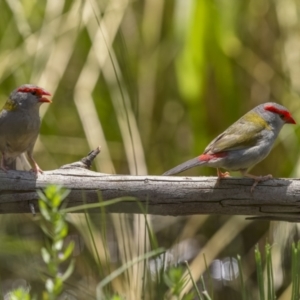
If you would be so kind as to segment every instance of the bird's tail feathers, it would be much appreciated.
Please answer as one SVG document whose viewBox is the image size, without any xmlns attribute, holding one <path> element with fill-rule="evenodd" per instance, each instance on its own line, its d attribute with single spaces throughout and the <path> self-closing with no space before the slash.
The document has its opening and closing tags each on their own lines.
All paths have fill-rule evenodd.
<svg viewBox="0 0 300 300">
<path fill-rule="evenodd" d="M 167 176 L 179 173 L 191 168 L 201 165 L 205 163 L 205 161 L 200 161 L 198 156 L 181 164 L 169 170 L 163 174 L 163 176 Z"/>
</svg>

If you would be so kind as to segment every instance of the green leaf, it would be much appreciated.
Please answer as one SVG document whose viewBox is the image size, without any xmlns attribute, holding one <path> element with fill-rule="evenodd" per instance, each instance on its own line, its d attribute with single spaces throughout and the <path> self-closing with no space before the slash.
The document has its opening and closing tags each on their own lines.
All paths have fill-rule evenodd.
<svg viewBox="0 0 300 300">
<path fill-rule="evenodd" d="M 71 261 L 67 269 L 63 275 L 61 276 L 61 280 L 64 281 L 68 279 L 73 272 L 75 264 L 74 260 L 71 260 Z"/>
<path fill-rule="evenodd" d="M 43 247 L 41 250 L 41 254 L 43 259 L 46 264 L 48 264 L 50 262 L 51 256 L 47 249 Z"/>
<path fill-rule="evenodd" d="M 53 248 L 58 251 L 60 251 L 62 249 L 63 245 L 63 240 L 61 239 L 59 240 L 58 240 L 53 244 Z"/>
<path fill-rule="evenodd" d="M 69 258 L 73 251 L 75 246 L 75 244 L 72 240 L 68 245 L 66 249 L 65 248 L 64 252 L 59 254 L 59 258 L 61 262 L 64 261 Z"/>
<path fill-rule="evenodd" d="M 41 190 L 37 190 L 37 193 L 40 199 L 41 200 L 45 202 L 46 203 L 48 203 L 48 199 L 45 195 Z"/>
<path fill-rule="evenodd" d="M 20 287 L 15 290 L 11 291 L 9 295 L 9 300 L 30 300 L 30 296 L 29 292 L 30 288 L 29 288 Z"/>
<path fill-rule="evenodd" d="M 62 201 L 62 200 L 59 194 L 55 194 L 57 195 L 54 195 L 51 199 L 52 206 L 55 208 L 58 208 L 60 205 Z"/>
<path fill-rule="evenodd" d="M 57 239 L 61 239 L 65 237 L 67 235 L 68 231 L 68 226 L 66 222 L 62 219 L 61 219 L 57 220 L 57 221 L 55 225 L 55 235 Z"/>
<path fill-rule="evenodd" d="M 185 283 L 185 279 L 183 279 L 183 268 L 181 267 L 173 267 L 168 270 L 168 271 L 164 273 L 164 281 L 166 284 L 172 291 L 172 295 L 177 296 L 179 296 L 183 287 Z"/>
<path fill-rule="evenodd" d="M 44 190 L 45 194 L 45 195 L 50 206 L 54 209 L 59 207 L 62 201 L 64 196 L 66 196 L 66 192 L 65 191 L 62 187 L 53 185 L 50 185 Z"/>
<path fill-rule="evenodd" d="M 45 288 L 46 286 L 46 290 L 50 293 L 53 293 L 54 287 L 54 283 L 52 279 L 48 278 L 46 281 Z"/>
<path fill-rule="evenodd" d="M 118 295 L 113 295 L 110 300 L 122 300 L 122 298 Z"/>
<path fill-rule="evenodd" d="M 40 200 L 39 199 L 38 205 L 39 203 L 39 208 L 42 215 L 47 221 L 50 221 L 51 219 L 50 211 L 49 210 L 45 202 L 44 202 Z"/>
<path fill-rule="evenodd" d="M 54 289 L 54 293 L 57 297 L 62 291 L 63 285 L 63 279 L 62 281 L 61 277 L 57 277 L 55 278 Z"/>
<path fill-rule="evenodd" d="M 47 266 L 48 266 L 48 269 L 50 273 L 52 276 L 56 276 L 56 275 L 58 271 L 58 266 L 57 262 L 53 259 L 51 260 L 50 260 Z"/>
<path fill-rule="evenodd" d="M 42 230 L 49 238 L 53 239 L 53 235 L 50 231 L 46 226 L 46 225 L 41 223 L 40 226 Z"/>
<path fill-rule="evenodd" d="M 68 196 L 71 191 L 68 189 L 63 189 L 59 192 L 61 192 L 61 199 L 63 200 Z"/>
</svg>

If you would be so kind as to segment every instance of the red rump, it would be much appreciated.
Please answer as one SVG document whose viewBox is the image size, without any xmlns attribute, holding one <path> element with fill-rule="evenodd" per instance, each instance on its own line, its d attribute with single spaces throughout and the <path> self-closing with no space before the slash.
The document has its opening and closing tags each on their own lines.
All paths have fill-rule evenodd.
<svg viewBox="0 0 300 300">
<path fill-rule="evenodd" d="M 220 153 L 210 154 L 203 154 L 198 157 L 200 161 L 211 161 L 209 160 L 214 159 L 224 157 L 226 156 L 226 152 L 218 152 Z"/>
<path fill-rule="evenodd" d="M 274 106 L 270 105 L 265 105 L 264 108 L 266 110 L 277 114 L 287 123 L 296 124 L 295 120 L 294 120 L 289 112 L 290 111 L 284 110 L 279 109 Z"/>
</svg>

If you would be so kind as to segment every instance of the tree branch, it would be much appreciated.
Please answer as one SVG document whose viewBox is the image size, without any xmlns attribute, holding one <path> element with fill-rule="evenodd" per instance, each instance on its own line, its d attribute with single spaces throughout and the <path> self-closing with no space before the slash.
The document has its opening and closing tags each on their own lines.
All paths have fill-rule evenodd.
<svg viewBox="0 0 300 300">
<path fill-rule="evenodd" d="M 245 215 L 257 216 L 261 218 L 294 221 L 300 221 L 300 179 L 273 179 L 259 184 L 251 195 L 250 189 L 253 183 L 251 179 L 230 178 L 222 179 L 220 184 L 216 187 L 216 177 L 184 177 L 144 176 L 112 175 L 94 172 L 86 169 L 101 150 L 96 149 L 80 162 L 64 166 L 60 169 L 45 172 L 36 178 L 32 172 L 16 171 L 0 172 L 0 213 L 29 213 L 38 210 L 37 204 L 38 196 L 35 189 L 43 189 L 49 184 L 63 185 L 72 191 L 66 199 L 68 207 L 89 203 L 98 203 L 100 195 L 102 201 L 126 196 L 135 197 L 138 201 L 126 201 L 105 207 L 108 212 L 131 213 L 142 213 L 140 204 L 144 205 L 144 211 L 150 214 L 169 215 L 214 214 Z M 93 210 L 99 212 L 99 208 Z"/>
</svg>

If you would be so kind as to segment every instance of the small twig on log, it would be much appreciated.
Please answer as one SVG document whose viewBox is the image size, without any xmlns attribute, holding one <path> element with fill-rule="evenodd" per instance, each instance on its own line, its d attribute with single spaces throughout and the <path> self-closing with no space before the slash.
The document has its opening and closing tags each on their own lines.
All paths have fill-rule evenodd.
<svg viewBox="0 0 300 300">
<path fill-rule="evenodd" d="M 90 151 L 87 156 L 83 158 L 79 161 L 69 164 L 64 165 L 59 168 L 60 169 L 70 169 L 79 168 L 90 169 L 93 161 L 100 152 L 101 151 L 101 147 L 99 146 L 94 150 Z"/>
</svg>

